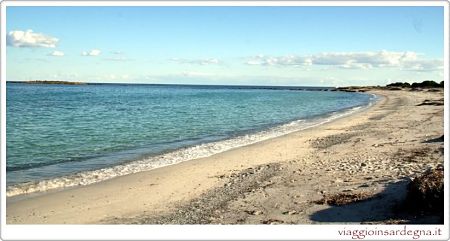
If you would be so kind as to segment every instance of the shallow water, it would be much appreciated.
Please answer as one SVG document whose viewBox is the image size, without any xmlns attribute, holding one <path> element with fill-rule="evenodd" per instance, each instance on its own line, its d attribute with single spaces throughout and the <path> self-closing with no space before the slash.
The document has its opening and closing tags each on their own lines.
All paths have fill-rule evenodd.
<svg viewBox="0 0 450 241">
<path fill-rule="evenodd" d="M 367 105 L 374 97 L 368 94 L 326 91 L 294 90 L 290 88 L 273 88 L 213 86 L 147 85 L 36 85 L 16 83 L 7 83 L 7 174 L 8 196 L 28 192 L 49 190 L 48 189 L 87 184 L 117 176 L 154 168 L 196 158 L 207 156 L 239 146 L 278 136 L 332 119 L 355 107 Z"/>
</svg>

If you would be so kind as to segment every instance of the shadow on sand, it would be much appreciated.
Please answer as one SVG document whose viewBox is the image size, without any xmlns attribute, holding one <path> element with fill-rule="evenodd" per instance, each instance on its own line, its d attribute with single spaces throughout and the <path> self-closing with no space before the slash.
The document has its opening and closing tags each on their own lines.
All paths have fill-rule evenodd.
<svg viewBox="0 0 450 241">
<path fill-rule="evenodd" d="M 397 224 L 401 223 L 416 224 L 433 224 L 440 223 L 440 219 L 438 215 L 422 215 L 414 214 L 410 211 L 406 211 L 402 206 L 407 194 L 407 186 L 410 181 L 408 180 L 403 180 L 398 182 L 389 184 L 386 187 L 383 192 L 369 198 L 349 203 L 348 204 L 331 206 L 327 209 L 315 212 L 310 217 L 311 220 L 316 222 L 333 223 L 353 223 L 378 224 Z"/>
<path fill-rule="evenodd" d="M 433 143 L 444 142 L 444 135 L 440 136 L 442 137 L 439 137 L 432 139 L 421 142 L 423 143 Z"/>
</svg>

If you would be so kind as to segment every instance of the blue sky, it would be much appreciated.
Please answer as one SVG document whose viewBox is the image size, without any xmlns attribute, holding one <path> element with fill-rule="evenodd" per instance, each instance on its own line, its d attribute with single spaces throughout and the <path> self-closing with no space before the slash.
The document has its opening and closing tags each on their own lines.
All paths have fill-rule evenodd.
<svg viewBox="0 0 450 241">
<path fill-rule="evenodd" d="M 7 7 L 7 80 L 29 80 L 40 79 L 97 82 L 138 83 L 279 85 L 337 86 L 350 85 L 382 85 L 394 81 L 421 81 L 429 78 L 440 82 L 443 78 L 443 54 L 444 42 L 443 7 Z"/>
</svg>

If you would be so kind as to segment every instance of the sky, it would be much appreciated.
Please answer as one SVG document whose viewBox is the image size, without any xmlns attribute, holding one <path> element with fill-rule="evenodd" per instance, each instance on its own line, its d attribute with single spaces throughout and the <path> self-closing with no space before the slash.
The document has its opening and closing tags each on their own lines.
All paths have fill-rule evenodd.
<svg viewBox="0 0 450 241">
<path fill-rule="evenodd" d="M 383 85 L 393 82 L 414 82 L 426 80 L 443 81 L 444 33 L 443 7 L 130 7 L 13 7 L 9 6 L 6 15 L 7 47 L 7 81 L 39 80 L 55 80 L 112 83 L 197 84 L 326 86 L 369 85 Z"/>
</svg>

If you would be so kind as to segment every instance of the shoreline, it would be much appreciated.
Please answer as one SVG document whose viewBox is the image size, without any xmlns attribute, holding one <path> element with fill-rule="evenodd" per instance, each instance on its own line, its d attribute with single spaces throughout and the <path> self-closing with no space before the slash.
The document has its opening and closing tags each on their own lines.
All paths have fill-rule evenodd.
<svg viewBox="0 0 450 241">
<path fill-rule="evenodd" d="M 383 97 L 372 94 L 367 94 L 372 96 L 366 104 L 356 106 L 314 116 L 304 119 L 296 119 L 282 123 L 269 125 L 266 127 L 259 129 L 245 131 L 239 134 L 232 135 L 224 139 L 215 140 L 210 142 L 203 142 L 165 151 L 161 153 L 138 158 L 111 166 L 98 169 L 83 171 L 63 176 L 23 183 L 17 183 L 7 187 L 6 192 L 7 198 L 11 200 L 19 200 L 74 188 L 81 186 L 91 185 L 118 177 L 178 164 L 182 162 L 208 157 L 214 155 L 234 149 L 290 134 L 296 132 L 322 125 L 329 122 L 356 114 L 369 108 L 378 102 Z M 216 145 L 220 146 L 223 148 L 218 150 Z M 199 149 L 204 149 L 203 152 Z"/>
<path fill-rule="evenodd" d="M 390 135 L 402 134 L 389 130 L 381 135 L 382 130 L 369 132 L 371 124 L 377 124 L 385 118 L 393 118 L 400 122 L 396 115 L 410 115 L 409 111 L 421 103 L 409 104 L 414 102 L 436 97 L 437 93 L 426 92 L 414 93 L 403 91 L 399 92 L 381 91 L 377 90 L 372 92 L 387 96 L 363 111 L 315 127 L 233 149 L 210 156 L 152 170 L 119 177 L 94 184 L 47 194 L 14 202 L 7 200 L 7 223 L 157 223 L 158 219 L 165 223 L 172 223 L 163 217 L 172 217 L 175 210 L 185 210 L 186 205 L 197 201 L 207 206 L 199 209 L 226 211 L 217 213 L 199 213 L 209 219 L 186 219 L 187 215 L 198 211 L 187 210 L 184 216 L 170 219 L 175 223 L 205 223 L 242 223 L 288 223 L 285 219 L 297 218 L 294 223 L 302 223 L 321 222 L 307 219 L 311 213 L 327 209 L 326 205 L 313 205 L 302 211 L 294 210 L 281 206 L 294 200 L 299 205 L 310 205 L 311 200 L 319 199 L 325 193 L 333 193 L 337 187 L 354 185 L 354 180 L 346 181 L 349 176 L 337 172 L 323 180 L 327 168 L 337 164 L 330 161 L 338 155 L 343 163 L 352 163 L 344 158 L 354 155 L 369 156 L 362 152 L 368 149 L 375 152 L 388 144 L 375 143 L 384 138 L 398 138 Z M 381 179 L 398 180 L 398 178 L 383 176 L 366 179 L 356 176 L 354 171 L 351 177 L 357 180 L 358 186 L 366 184 L 362 189 L 369 189 L 373 192 L 383 191 L 382 181 L 373 187 L 374 180 Z M 443 115 L 436 115 L 431 118 L 433 125 L 428 127 L 432 137 L 443 133 L 443 129 L 439 122 L 439 118 L 443 119 Z M 211 200 L 211 192 L 226 193 L 231 190 L 238 190 L 228 195 L 234 199 Z M 437 106 L 425 106 L 428 114 L 437 113 L 444 108 Z M 418 133 L 414 140 L 414 144 L 425 137 L 417 125 L 413 131 Z M 303 187 L 294 189 L 298 194 L 294 195 L 286 188 L 296 185 Z M 387 127 L 399 124 L 393 121 L 381 123 Z M 255 182 L 245 186 L 245 182 L 257 176 Z M 364 148 L 359 154 L 355 148 L 361 144 Z M 363 165 L 358 163 L 359 168 L 371 167 L 372 163 Z M 244 186 L 237 185 L 231 180 L 239 180 Z M 390 152 L 398 153 L 398 148 L 390 148 Z M 333 149 L 341 145 L 347 145 L 347 148 Z M 270 199 L 277 200 L 277 205 L 271 203 Z M 424 118 L 420 113 L 416 113 L 417 118 Z M 355 165 L 351 164 L 349 170 L 353 171 Z M 389 167 L 385 162 L 380 168 Z M 380 136 L 374 139 L 373 133 Z M 357 142 L 355 138 L 365 139 Z M 377 169 L 368 171 L 373 174 Z M 259 203 L 265 199 L 268 203 Z M 214 206 L 217 202 L 223 206 Z M 373 145 L 366 145 L 369 140 Z M 324 190 L 316 192 L 319 187 Z M 396 114 L 394 106 L 399 110 Z M 261 210 L 255 210 L 258 205 Z M 250 205 L 255 208 L 244 207 Z M 271 222 L 266 220 L 279 220 Z"/>
</svg>

